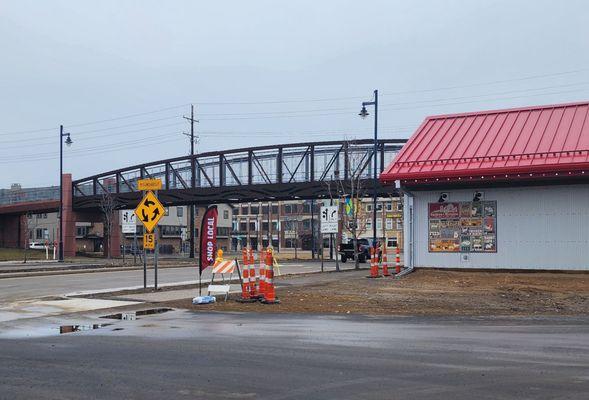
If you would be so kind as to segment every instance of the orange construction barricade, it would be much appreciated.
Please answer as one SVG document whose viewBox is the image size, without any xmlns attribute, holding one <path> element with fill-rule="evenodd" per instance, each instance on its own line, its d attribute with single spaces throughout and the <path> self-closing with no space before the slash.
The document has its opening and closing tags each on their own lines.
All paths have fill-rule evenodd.
<svg viewBox="0 0 589 400">
<path fill-rule="evenodd" d="M 400 259 L 400 251 L 398 245 L 396 248 L 395 254 L 396 253 L 395 261 L 395 265 L 396 271 L 397 274 L 401 272 Z"/>
</svg>

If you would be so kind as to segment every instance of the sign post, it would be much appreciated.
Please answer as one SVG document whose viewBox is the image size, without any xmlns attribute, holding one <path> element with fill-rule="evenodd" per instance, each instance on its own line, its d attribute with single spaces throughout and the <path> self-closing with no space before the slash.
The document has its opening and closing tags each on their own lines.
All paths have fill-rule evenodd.
<svg viewBox="0 0 589 400">
<path fill-rule="evenodd" d="M 157 266 L 158 259 L 157 232 L 153 232 L 160 220 L 165 215 L 165 209 L 157 197 L 157 190 L 162 187 L 160 179 L 142 179 L 138 181 L 138 189 L 146 191 L 143 198 L 134 211 L 135 215 L 137 216 L 144 226 L 146 234 L 144 236 L 144 288 L 147 288 L 147 274 L 146 257 L 148 248 L 154 249 L 154 287 L 156 291 L 158 287 Z M 155 193 L 150 190 L 156 190 Z"/>
</svg>

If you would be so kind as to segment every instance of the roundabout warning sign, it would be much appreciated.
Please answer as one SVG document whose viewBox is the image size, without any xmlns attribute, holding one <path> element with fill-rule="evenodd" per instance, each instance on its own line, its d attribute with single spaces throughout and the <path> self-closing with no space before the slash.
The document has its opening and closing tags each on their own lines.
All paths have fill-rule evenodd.
<svg viewBox="0 0 589 400">
<path fill-rule="evenodd" d="M 155 195 L 152 191 L 148 191 L 135 210 L 135 213 L 140 221 L 142 222 L 147 232 L 152 232 L 157 225 L 159 221 L 163 216 L 165 212 L 165 210 L 163 206 Z"/>
</svg>

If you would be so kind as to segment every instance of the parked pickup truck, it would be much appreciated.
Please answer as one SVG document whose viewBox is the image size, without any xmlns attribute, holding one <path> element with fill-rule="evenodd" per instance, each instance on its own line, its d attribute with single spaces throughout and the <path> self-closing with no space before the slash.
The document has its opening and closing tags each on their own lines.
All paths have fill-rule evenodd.
<svg viewBox="0 0 589 400">
<path fill-rule="evenodd" d="M 339 247 L 339 252 L 342 262 L 345 263 L 349 259 L 354 260 L 354 240 L 350 239 L 347 243 L 341 243 Z M 358 258 L 360 263 L 364 263 L 368 259 L 370 258 L 370 250 L 369 239 L 358 239 Z"/>
</svg>

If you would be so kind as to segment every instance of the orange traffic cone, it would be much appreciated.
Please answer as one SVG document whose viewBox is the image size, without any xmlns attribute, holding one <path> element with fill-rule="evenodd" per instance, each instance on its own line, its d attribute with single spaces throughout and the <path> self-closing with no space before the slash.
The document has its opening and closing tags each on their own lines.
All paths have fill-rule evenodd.
<svg viewBox="0 0 589 400">
<path fill-rule="evenodd" d="M 387 250 L 386 246 L 383 246 L 382 263 L 382 275 L 386 277 L 391 275 L 388 270 L 388 263 Z"/>
<path fill-rule="evenodd" d="M 374 247 L 370 247 L 370 274 L 367 278 L 377 278 L 379 277 L 378 268 L 378 263 L 377 259 L 376 250 Z"/>
<path fill-rule="evenodd" d="M 266 272 L 265 274 L 266 269 L 265 262 L 266 264 L 265 257 L 266 252 L 262 249 L 261 248 L 259 255 L 259 271 L 258 292 L 258 296 L 263 299 L 265 292 L 265 286 Z"/>
<path fill-rule="evenodd" d="M 238 299 L 238 301 L 243 302 L 252 302 L 250 291 L 250 280 L 249 276 L 248 255 L 247 250 L 243 248 L 242 253 L 242 259 L 243 263 L 242 272 L 242 292 L 241 299 Z"/>
<path fill-rule="evenodd" d="M 250 288 L 249 286 L 250 292 L 250 297 L 253 298 L 257 298 L 258 296 L 256 284 L 255 263 L 254 255 L 254 251 L 250 249 L 249 256 L 249 272 Z"/>
<path fill-rule="evenodd" d="M 266 278 L 265 282 L 266 290 L 262 302 L 266 304 L 276 304 L 280 302 L 275 295 L 275 289 L 273 281 L 274 274 L 274 270 L 272 256 L 271 252 L 266 252 Z"/>
<path fill-rule="evenodd" d="M 401 272 L 400 259 L 400 251 L 398 245 L 396 248 L 395 254 L 396 252 L 395 262 L 396 272 L 397 274 Z"/>
</svg>

